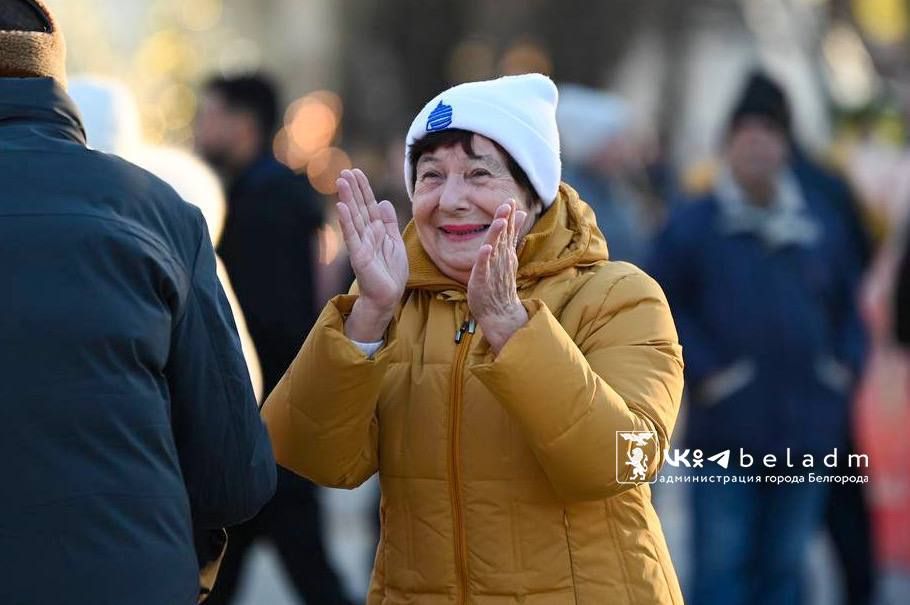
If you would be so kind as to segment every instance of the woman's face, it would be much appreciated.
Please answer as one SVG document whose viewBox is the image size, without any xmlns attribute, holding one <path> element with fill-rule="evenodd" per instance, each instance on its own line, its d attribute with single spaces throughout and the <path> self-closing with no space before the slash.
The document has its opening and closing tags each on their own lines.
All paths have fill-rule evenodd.
<svg viewBox="0 0 910 605">
<path fill-rule="evenodd" d="M 420 241 L 433 262 L 445 275 L 462 283 L 467 283 L 480 247 L 492 222 L 496 209 L 510 199 L 515 199 L 516 209 L 529 212 L 519 239 L 523 238 L 531 229 L 536 218 L 530 211 L 529 202 L 532 196 L 518 185 L 508 170 L 506 156 L 488 139 L 475 133 L 472 142 L 475 157 L 471 157 L 458 145 L 441 148 L 422 154 L 417 161 L 415 169 L 416 179 L 412 201 L 414 221 Z"/>
</svg>

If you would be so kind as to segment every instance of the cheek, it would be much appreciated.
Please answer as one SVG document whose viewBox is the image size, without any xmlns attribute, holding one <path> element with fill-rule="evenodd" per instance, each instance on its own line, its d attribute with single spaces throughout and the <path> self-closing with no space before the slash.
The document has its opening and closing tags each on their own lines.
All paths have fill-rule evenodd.
<svg viewBox="0 0 910 605">
<path fill-rule="evenodd" d="M 416 225 L 421 228 L 429 224 L 436 204 L 432 201 L 415 194 L 412 203 L 412 215 Z"/>
<path fill-rule="evenodd" d="M 484 217 L 485 222 L 491 222 L 499 206 L 504 204 L 511 198 L 517 201 L 522 199 L 520 192 L 509 186 L 494 183 L 489 185 L 477 187 L 473 192 L 471 199 L 473 203 L 475 214 L 479 217 Z M 521 208 L 523 204 L 519 203 L 517 207 Z"/>
</svg>

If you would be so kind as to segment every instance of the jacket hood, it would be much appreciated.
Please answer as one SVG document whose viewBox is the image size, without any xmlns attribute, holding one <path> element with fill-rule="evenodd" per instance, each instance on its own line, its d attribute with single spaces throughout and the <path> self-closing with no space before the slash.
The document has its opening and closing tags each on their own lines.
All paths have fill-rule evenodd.
<svg viewBox="0 0 910 605">
<path fill-rule="evenodd" d="M 0 78 L 0 127 L 20 125 L 31 126 L 42 124 L 50 126 L 70 139 L 84 145 L 86 139 L 79 114 L 73 102 L 60 85 L 52 78 Z"/>
<path fill-rule="evenodd" d="M 606 240 L 596 224 L 594 212 L 569 185 L 561 182 L 555 203 L 543 213 L 532 229 L 518 247 L 519 267 L 517 278 L 518 289 L 529 287 L 541 279 L 572 267 L 590 266 L 599 262 L 608 260 L 608 249 Z M 466 286 L 443 274 L 433 262 L 423 248 L 412 220 L 404 230 L 403 237 L 407 251 L 410 268 L 410 274 L 406 288 L 438 291 L 454 289 L 464 290 Z"/>
</svg>

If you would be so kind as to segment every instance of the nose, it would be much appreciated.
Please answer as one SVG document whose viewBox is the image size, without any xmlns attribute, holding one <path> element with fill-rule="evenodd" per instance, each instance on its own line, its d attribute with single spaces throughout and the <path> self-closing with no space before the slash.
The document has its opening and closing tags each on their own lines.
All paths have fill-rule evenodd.
<svg viewBox="0 0 910 605">
<path fill-rule="evenodd" d="M 465 183 L 463 177 L 459 175 L 449 174 L 443 187 L 439 202 L 439 209 L 447 213 L 456 214 L 462 213 L 470 209 L 470 205 L 467 188 Z"/>
</svg>

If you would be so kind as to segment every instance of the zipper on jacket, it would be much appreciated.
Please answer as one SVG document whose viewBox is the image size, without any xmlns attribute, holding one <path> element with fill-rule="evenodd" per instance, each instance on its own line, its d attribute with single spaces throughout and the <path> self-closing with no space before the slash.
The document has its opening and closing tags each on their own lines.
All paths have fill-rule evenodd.
<svg viewBox="0 0 910 605">
<path fill-rule="evenodd" d="M 476 330 L 476 324 L 474 319 L 465 320 L 456 332 L 455 337 L 455 343 L 460 344 L 466 333 L 474 334 Z"/>
<path fill-rule="evenodd" d="M 460 432 L 462 399 L 462 383 L 464 367 L 472 337 L 476 330 L 476 322 L 470 318 L 465 320 L 456 332 L 455 341 L 458 345 L 453 366 L 450 411 L 450 447 L 449 459 L 450 491 L 453 514 L 453 522 L 455 546 L 455 558 L 457 589 L 456 603 L 466 603 L 468 566 L 467 560 L 461 498 Z"/>
</svg>

